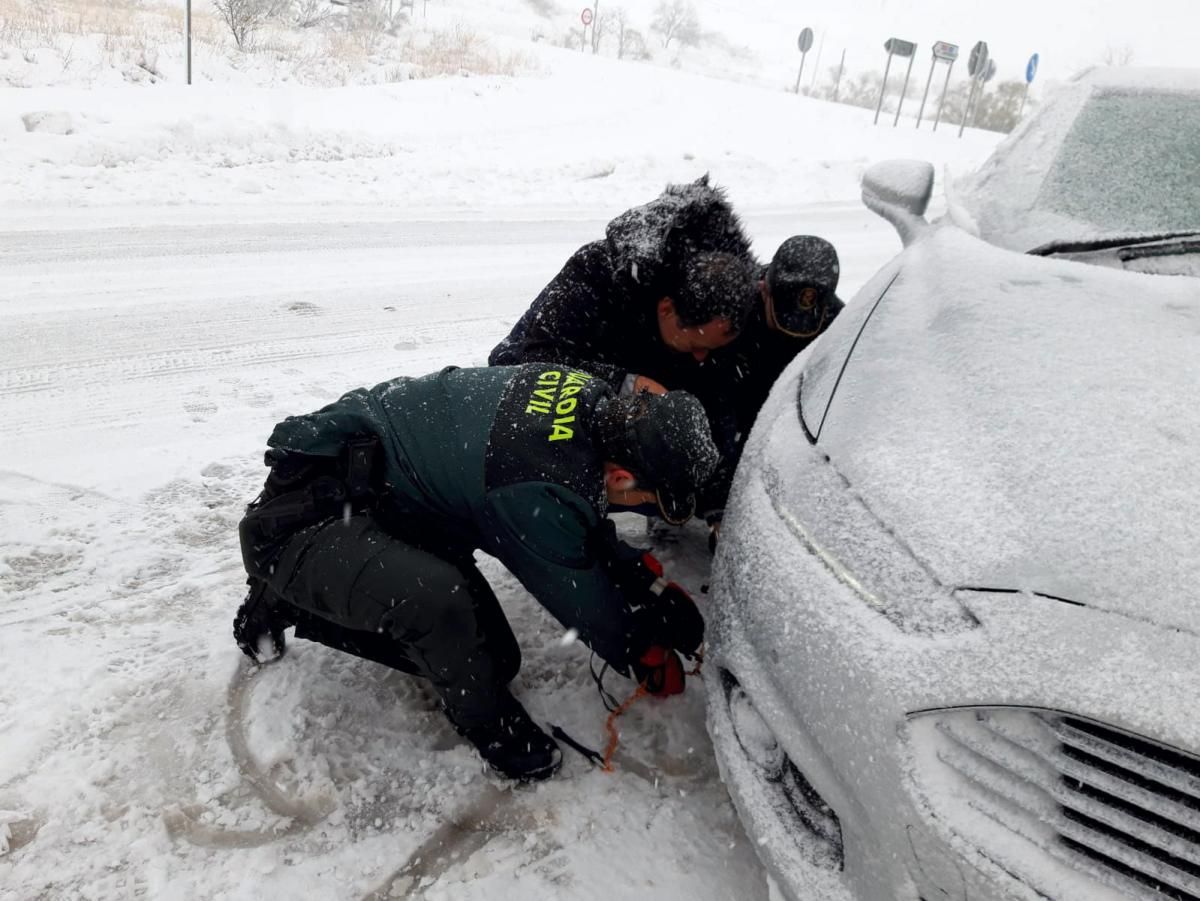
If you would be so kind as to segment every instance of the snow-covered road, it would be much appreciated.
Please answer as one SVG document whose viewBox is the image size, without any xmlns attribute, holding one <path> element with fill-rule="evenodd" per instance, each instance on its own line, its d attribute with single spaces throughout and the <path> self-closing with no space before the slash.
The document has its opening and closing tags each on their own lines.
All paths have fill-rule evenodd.
<svg viewBox="0 0 1200 901">
<path fill-rule="evenodd" d="M 571 753 L 561 776 L 543 786 L 513 790 L 482 775 L 477 757 L 448 730 L 427 692 L 400 674 L 299 641 L 282 663 L 252 674 L 244 667 L 228 630 L 242 587 L 235 523 L 262 480 L 261 443 L 278 418 L 322 405 L 351 387 L 452 364 L 477 365 L 574 248 L 600 234 L 611 209 L 552 219 L 527 215 L 392 219 L 348 207 L 282 211 L 278 217 L 211 208 L 162 213 L 153 228 L 113 227 L 113 213 L 76 213 L 60 231 L 15 225 L 0 236 L 0 849 L 7 833 L 12 852 L 0 856 L 0 897 L 172 898 L 281 896 L 359 899 L 414 895 L 429 898 L 614 898 L 668 890 L 671 898 L 764 898 L 764 879 L 719 781 L 705 731 L 702 692 L 635 708 L 625 719 L 618 773 L 605 776 Z M 603 745 L 603 714 L 580 646 L 561 646 L 562 631 L 493 560 L 484 561 L 525 652 L 517 689 L 538 721 L 556 723 L 588 745 Z M 842 253 L 845 297 L 899 246 L 889 228 L 856 205 L 823 204 L 789 211 L 750 211 L 745 220 L 764 258 L 786 234 L 810 230 L 832 239 Z M 699 529 L 664 550 L 693 590 L 706 579 L 707 553 Z"/>
</svg>

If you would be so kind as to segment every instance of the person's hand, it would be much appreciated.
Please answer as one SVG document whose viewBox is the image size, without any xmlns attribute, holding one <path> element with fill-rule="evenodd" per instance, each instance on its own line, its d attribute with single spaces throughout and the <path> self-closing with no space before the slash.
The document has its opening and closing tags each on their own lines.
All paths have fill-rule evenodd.
<svg viewBox="0 0 1200 901">
<path fill-rule="evenodd" d="M 635 395 L 642 392 L 647 392 L 658 395 L 663 395 L 667 393 L 667 388 L 657 381 L 646 376 L 640 375 L 636 375 L 633 384 L 633 392 Z"/>
<path fill-rule="evenodd" d="M 682 663 L 674 651 L 658 646 L 651 646 L 633 666 L 635 676 L 648 692 L 659 697 L 665 697 L 683 693 L 686 683 L 686 678 Z"/>
<path fill-rule="evenodd" d="M 675 582 L 669 582 L 663 589 L 658 604 L 665 627 L 663 635 L 664 644 L 689 656 L 693 656 L 703 643 L 704 637 L 704 620 L 689 593 Z"/>
<path fill-rule="evenodd" d="M 263 582 L 253 584 L 245 602 L 239 608 L 234 619 L 233 632 L 239 648 L 257 665 L 283 657 L 286 649 L 284 633 L 288 623 L 273 614 L 268 597 L 268 590 Z"/>
<path fill-rule="evenodd" d="M 650 588 L 646 604 L 637 611 L 640 624 L 639 631 L 648 645 L 677 650 L 688 656 L 694 655 L 704 641 L 704 621 L 690 595 L 679 584 L 658 579 Z"/>
</svg>

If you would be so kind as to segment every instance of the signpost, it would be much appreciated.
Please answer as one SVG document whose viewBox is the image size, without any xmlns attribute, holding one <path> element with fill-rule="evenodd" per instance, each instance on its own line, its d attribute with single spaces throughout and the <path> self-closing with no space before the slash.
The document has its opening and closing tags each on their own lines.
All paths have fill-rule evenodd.
<svg viewBox="0 0 1200 901">
<path fill-rule="evenodd" d="M 185 23 L 186 67 L 186 84 L 192 85 L 192 29 L 191 0 L 186 0 Z"/>
<path fill-rule="evenodd" d="M 979 91 L 976 98 L 975 107 L 972 113 L 972 127 L 976 126 L 979 108 L 983 105 L 983 99 L 987 82 L 990 82 L 994 77 L 996 73 L 996 63 L 994 58 L 989 58 L 986 70 L 983 75 L 979 80 Z"/>
<path fill-rule="evenodd" d="M 581 51 L 586 51 L 586 41 L 587 27 L 593 22 L 593 12 L 591 8 L 585 7 L 582 11 L 580 17 L 583 26 L 581 34 Z"/>
<path fill-rule="evenodd" d="M 919 129 L 935 69 L 939 61 L 947 61 L 946 80 L 942 91 L 937 114 L 934 125 L 934 131 L 940 116 L 950 76 L 950 72 L 958 55 L 958 45 L 939 41 L 933 45 L 931 64 L 926 86 L 916 122 L 916 128 Z"/>
<path fill-rule="evenodd" d="M 840 90 L 840 83 L 844 70 L 844 66 L 846 53 L 846 49 L 844 47 L 842 54 L 835 83 L 835 87 L 833 99 L 835 103 L 838 102 Z"/>
<path fill-rule="evenodd" d="M 1039 62 L 1039 54 L 1035 52 L 1031 56 L 1027 64 L 1026 71 L 1026 86 L 1018 116 L 1020 119 L 1023 115 L 1023 111 L 1028 97 L 1030 86 L 1036 75 Z"/>
<path fill-rule="evenodd" d="M 894 126 L 898 123 L 900 111 L 911 70 L 916 47 L 915 43 L 896 38 L 889 38 L 884 45 L 888 53 L 888 57 L 875 116 L 874 124 L 878 123 L 879 115 L 886 92 L 889 71 L 893 56 L 908 57 L 909 63 L 897 110 Z"/>
<path fill-rule="evenodd" d="M 798 39 L 798 48 L 802 55 L 800 66 L 796 82 L 795 93 L 799 94 L 802 75 L 807 53 L 811 49 L 813 42 L 813 30 L 809 27 L 805 27 L 800 33 Z"/>
<path fill-rule="evenodd" d="M 987 43 L 983 41 L 978 41 L 971 50 L 968 60 L 968 71 L 971 82 L 970 92 L 960 125 L 959 137 L 961 138 L 964 131 L 968 115 L 971 111 L 975 98 L 977 89 L 983 78 L 987 74 L 989 52 Z"/>
</svg>

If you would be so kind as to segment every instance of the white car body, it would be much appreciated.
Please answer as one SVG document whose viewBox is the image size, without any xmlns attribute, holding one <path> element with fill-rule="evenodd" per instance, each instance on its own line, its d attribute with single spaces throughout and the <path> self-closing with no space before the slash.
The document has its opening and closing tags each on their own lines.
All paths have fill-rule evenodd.
<svg viewBox="0 0 1200 901">
<path fill-rule="evenodd" d="M 1086 76 L 1017 132 L 950 199 L 950 215 L 926 224 L 920 164 L 885 164 L 867 178 L 864 199 L 896 224 L 907 247 L 866 285 L 826 333 L 784 372 L 758 418 L 737 476 L 716 560 L 708 662 L 709 721 L 723 778 L 771 876 L 791 900 L 922 901 L 1200 899 L 1200 283 L 1197 256 L 1175 220 L 1134 222 L 1125 244 L 1113 222 L 1083 222 L 1040 207 L 1061 164 L 1054 154 L 1089 98 L 1137 93 L 1186 97 L 1200 111 L 1200 79 L 1176 73 Z M 1022 253 L 1058 241 L 1057 256 Z M 1190 226 L 1200 230 L 1200 201 Z"/>
</svg>

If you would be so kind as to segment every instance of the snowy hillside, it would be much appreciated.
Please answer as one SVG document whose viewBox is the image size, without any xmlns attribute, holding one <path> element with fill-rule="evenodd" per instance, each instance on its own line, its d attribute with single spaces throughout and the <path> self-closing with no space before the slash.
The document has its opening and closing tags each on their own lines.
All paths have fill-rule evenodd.
<svg viewBox="0 0 1200 901">
<path fill-rule="evenodd" d="M 0 214 L 21 224 L 45 212 L 45 205 L 88 206 L 147 206 L 207 204 L 381 203 L 403 211 L 485 209 L 511 205 L 611 212 L 654 194 L 668 181 L 692 179 L 708 170 L 740 206 L 784 207 L 824 200 L 854 201 L 862 169 L 874 159 L 911 154 L 961 168 L 982 158 L 998 137 L 971 131 L 960 141 L 952 127 L 913 133 L 912 122 L 872 126 L 870 112 L 670 68 L 572 51 L 515 35 L 542 17 L 513 0 L 510 7 L 459 7 L 435 0 L 426 19 L 379 38 L 378 53 L 352 61 L 315 45 L 348 36 L 338 31 L 293 29 L 285 36 L 315 49 L 240 53 L 228 37 L 198 54 L 196 85 L 181 85 L 182 45 L 140 36 L 140 50 L 109 36 L 30 32 L 32 19 L 12 18 L 0 41 L 18 38 L 30 46 L 5 48 L 5 67 L 23 66 L 27 88 L 0 91 Z M 393 59 L 414 33 L 427 42 L 452 34 L 470 35 L 475 71 L 497 67 L 515 74 L 407 79 L 379 85 L 308 86 L 305 81 L 338 67 L 345 80 L 368 81 L 404 67 Z M 110 13 L 162 40 L 167 27 L 180 24 L 156 7 L 117 7 Z M 155 79 L 129 55 L 154 54 Z M 111 20 L 91 21 L 80 15 L 78 28 L 116 28 Z"/>
</svg>

